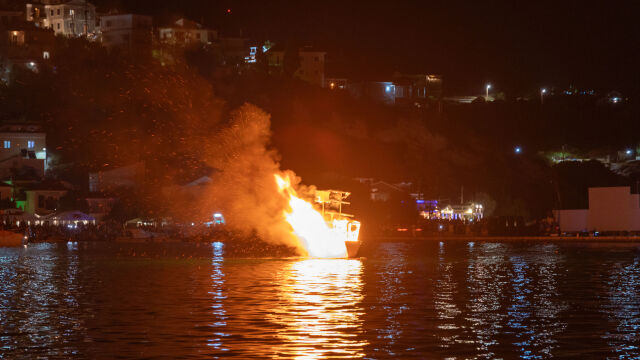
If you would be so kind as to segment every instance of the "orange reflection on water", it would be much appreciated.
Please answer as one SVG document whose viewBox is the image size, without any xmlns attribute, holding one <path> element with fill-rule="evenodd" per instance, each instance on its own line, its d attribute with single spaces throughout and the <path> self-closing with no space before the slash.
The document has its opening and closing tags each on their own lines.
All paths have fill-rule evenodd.
<svg viewBox="0 0 640 360">
<path fill-rule="evenodd" d="M 365 356 L 363 348 L 368 344 L 361 336 L 364 310 L 362 306 L 363 295 L 362 291 L 363 285 L 362 278 L 363 266 L 360 260 L 337 259 L 307 259 L 291 263 L 283 274 L 282 279 L 280 299 L 282 305 L 273 310 L 272 321 L 284 327 L 276 336 L 285 341 L 273 349 L 278 356 L 302 359 L 352 358 L 361 358 Z"/>
</svg>

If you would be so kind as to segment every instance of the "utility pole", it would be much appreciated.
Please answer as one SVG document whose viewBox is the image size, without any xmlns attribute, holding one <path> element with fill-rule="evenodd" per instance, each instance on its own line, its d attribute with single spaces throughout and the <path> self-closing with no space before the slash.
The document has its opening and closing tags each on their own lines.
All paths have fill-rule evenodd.
<svg viewBox="0 0 640 360">
<path fill-rule="evenodd" d="M 464 203 L 464 198 L 463 196 L 464 192 L 464 188 L 465 187 L 461 186 L 460 204 L 463 205 Z"/>
</svg>

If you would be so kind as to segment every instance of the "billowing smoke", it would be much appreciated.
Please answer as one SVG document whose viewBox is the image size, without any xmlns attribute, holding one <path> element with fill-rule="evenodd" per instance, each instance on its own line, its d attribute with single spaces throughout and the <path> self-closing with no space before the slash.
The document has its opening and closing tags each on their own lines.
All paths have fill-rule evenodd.
<svg viewBox="0 0 640 360">
<path fill-rule="evenodd" d="M 279 169 L 279 154 L 269 147 L 271 137 L 270 116 L 254 105 L 245 104 L 231 114 L 230 124 L 210 140 L 209 165 L 218 170 L 214 175 L 207 199 L 209 203 L 208 207 L 223 212 L 229 228 L 247 233 L 256 231 L 258 236 L 265 241 L 290 245 L 304 251 L 296 237 L 291 233 L 291 229 L 282 213 L 288 206 L 287 201 L 278 191 L 274 175 L 285 173 Z M 297 186 L 300 180 L 291 172 L 286 172 Z M 314 189 L 301 189 L 309 191 Z"/>
</svg>

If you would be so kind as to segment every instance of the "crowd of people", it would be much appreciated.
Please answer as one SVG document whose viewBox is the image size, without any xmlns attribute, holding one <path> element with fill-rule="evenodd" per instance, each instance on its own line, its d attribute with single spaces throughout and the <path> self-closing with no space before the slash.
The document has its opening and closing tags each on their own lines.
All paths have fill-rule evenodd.
<svg viewBox="0 0 640 360">
<path fill-rule="evenodd" d="M 546 218 L 533 221 L 526 221 L 521 217 L 492 217 L 474 221 L 464 220 L 455 220 L 425 219 L 413 224 L 390 224 L 382 227 L 377 235 L 386 236 L 417 237 L 462 236 L 543 236 L 553 234 L 557 234 L 559 230 L 557 224 L 553 218 Z"/>
<path fill-rule="evenodd" d="M 261 240 L 255 233 L 247 234 L 236 232 L 221 226 L 212 227 L 195 231 L 189 226 L 172 225 L 168 226 L 143 226 L 127 227 L 115 222 L 106 222 L 95 225 L 82 223 L 62 225 L 53 225 L 49 223 L 34 226 L 21 222 L 0 224 L 1 229 L 26 235 L 28 243 L 48 242 L 87 241 L 126 241 L 134 238 L 133 231 L 141 231 L 154 235 L 144 238 L 138 238 L 137 241 L 146 242 L 172 241 L 177 242 L 225 242 L 225 254 L 232 256 L 283 257 L 298 256 L 296 248 L 281 244 L 274 244 Z"/>
</svg>

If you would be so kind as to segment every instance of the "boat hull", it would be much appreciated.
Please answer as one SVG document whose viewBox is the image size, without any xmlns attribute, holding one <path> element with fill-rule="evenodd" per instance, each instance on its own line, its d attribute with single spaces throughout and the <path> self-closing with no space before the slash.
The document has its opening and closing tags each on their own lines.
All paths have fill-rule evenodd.
<svg viewBox="0 0 640 360">
<path fill-rule="evenodd" d="M 361 243 L 360 241 L 345 241 L 345 243 L 347 251 L 347 257 L 349 258 L 353 258 L 357 257 L 357 256 Z"/>
<path fill-rule="evenodd" d="M 24 236 L 21 234 L 8 231 L 0 231 L 0 247 L 18 247 L 24 245 Z"/>
</svg>

